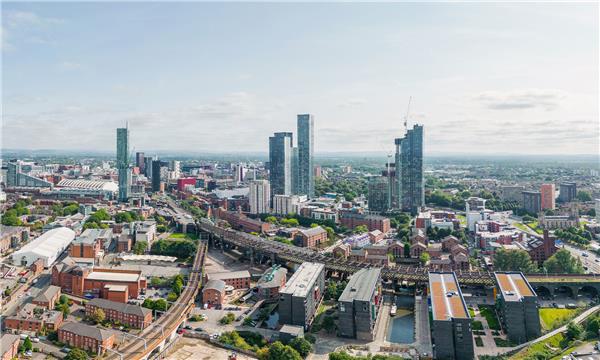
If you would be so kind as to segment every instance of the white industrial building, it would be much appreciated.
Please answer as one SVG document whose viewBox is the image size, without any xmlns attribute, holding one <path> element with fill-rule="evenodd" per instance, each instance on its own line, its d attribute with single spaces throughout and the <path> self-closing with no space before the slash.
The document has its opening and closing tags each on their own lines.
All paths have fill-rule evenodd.
<svg viewBox="0 0 600 360">
<path fill-rule="evenodd" d="M 44 233 L 24 246 L 19 250 L 12 254 L 12 260 L 15 265 L 29 266 L 37 260 L 42 258 L 44 261 L 44 267 L 50 267 L 75 238 L 75 231 L 65 227 L 55 228 Z"/>
</svg>

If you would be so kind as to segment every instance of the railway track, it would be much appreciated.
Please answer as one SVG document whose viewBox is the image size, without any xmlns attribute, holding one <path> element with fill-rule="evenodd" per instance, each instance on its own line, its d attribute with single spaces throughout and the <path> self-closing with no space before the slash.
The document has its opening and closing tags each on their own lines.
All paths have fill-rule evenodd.
<svg viewBox="0 0 600 360">
<path fill-rule="evenodd" d="M 128 341 L 121 345 L 115 352 L 111 351 L 108 357 L 110 359 L 134 360 L 143 358 L 155 349 L 185 320 L 195 305 L 195 298 L 199 289 L 202 284 L 202 271 L 207 250 L 207 244 L 200 240 L 198 247 L 187 283 L 182 293 L 175 303 L 168 309 L 166 313 L 155 321 L 139 335 L 140 339 L 136 338 Z"/>
</svg>

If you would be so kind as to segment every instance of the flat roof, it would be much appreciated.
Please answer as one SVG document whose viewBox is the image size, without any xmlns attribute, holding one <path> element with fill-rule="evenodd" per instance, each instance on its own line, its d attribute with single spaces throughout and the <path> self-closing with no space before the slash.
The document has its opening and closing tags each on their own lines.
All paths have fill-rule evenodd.
<svg viewBox="0 0 600 360">
<path fill-rule="evenodd" d="M 355 300 L 362 301 L 371 301 L 373 293 L 375 290 L 379 281 L 381 270 L 380 268 L 371 268 L 369 269 L 362 269 L 352 275 L 349 280 L 347 285 L 338 300 L 339 301 L 343 301 L 350 302 Z"/>
<path fill-rule="evenodd" d="M 226 280 L 231 279 L 246 278 L 250 278 L 251 276 L 248 270 L 241 270 L 243 271 L 223 272 L 207 274 L 207 280 Z"/>
<path fill-rule="evenodd" d="M 87 279 L 92 280 L 106 281 L 129 282 L 137 282 L 140 278 L 140 273 L 127 273 L 109 272 L 97 271 L 93 271 L 88 275 Z"/>
<path fill-rule="evenodd" d="M 433 316 L 433 320 L 449 320 L 453 318 L 470 318 L 467 308 L 461 293 L 457 279 L 454 272 L 429 272 L 429 285 Z"/>
<path fill-rule="evenodd" d="M 128 286 L 126 285 L 108 284 L 107 284 L 103 287 L 106 289 L 110 291 L 113 291 L 124 292 L 128 290 Z"/>
<path fill-rule="evenodd" d="M 496 272 L 495 277 L 502 296 L 505 301 L 521 301 L 525 297 L 529 297 L 536 296 L 535 293 L 522 273 L 518 272 Z"/>
<path fill-rule="evenodd" d="M 294 273 L 280 293 L 291 294 L 292 296 L 305 297 L 307 293 L 314 283 L 321 272 L 324 271 L 324 264 L 309 262 L 303 262 L 300 266 L 295 273 Z"/>
</svg>

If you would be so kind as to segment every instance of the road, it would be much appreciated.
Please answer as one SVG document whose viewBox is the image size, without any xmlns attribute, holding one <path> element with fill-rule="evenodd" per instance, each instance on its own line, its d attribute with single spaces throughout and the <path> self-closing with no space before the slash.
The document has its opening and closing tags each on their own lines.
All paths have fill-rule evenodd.
<svg viewBox="0 0 600 360">
<path fill-rule="evenodd" d="M 590 251 L 580 249 L 568 244 L 564 244 L 564 248 L 570 252 L 572 256 L 579 258 L 585 268 L 586 266 L 588 270 L 585 271 L 589 273 L 600 274 L 600 258 L 594 253 Z"/>
<path fill-rule="evenodd" d="M 2 312 L 2 316 L 8 316 L 13 315 L 16 311 L 17 306 L 22 305 L 28 303 L 40 293 L 44 288 L 50 284 L 51 278 L 50 270 L 46 270 L 37 277 L 38 281 L 33 285 L 29 289 L 29 285 L 22 286 L 20 290 L 15 294 L 16 296 L 7 304 L 3 307 Z M 24 294 L 28 291 L 32 294 L 30 295 Z"/>
</svg>

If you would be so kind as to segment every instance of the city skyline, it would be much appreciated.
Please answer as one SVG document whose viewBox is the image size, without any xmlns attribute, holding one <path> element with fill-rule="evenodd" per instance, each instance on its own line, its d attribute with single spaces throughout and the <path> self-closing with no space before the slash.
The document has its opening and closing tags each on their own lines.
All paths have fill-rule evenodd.
<svg viewBox="0 0 600 360">
<path fill-rule="evenodd" d="M 598 16 L 593 4 L 235 4 L 190 3 L 173 5 L 153 4 L 61 4 L 3 3 L 2 50 L 4 75 L 2 149 L 114 150 L 113 129 L 129 122 L 133 134 L 130 142 L 137 149 L 182 152 L 268 152 L 264 139 L 276 131 L 293 131 L 297 114 L 308 112 L 319 118 L 315 131 L 315 153 L 346 152 L 393 152 L 393 139 L 403 135 L 402 124 L 409 96 L 414 96 L 408 123 L 427 125 L 425 154 L 472 153 L 535 154 L 596 154 L 598 149 Z M 300 34 L 293 30 L 299 20 L 316 12 L 310 28 Z M 167 19 L 184 25 L 160 29 Z M 490 142 L 489 137 L 501 134 L 502 141 Z"/>
</svg>

